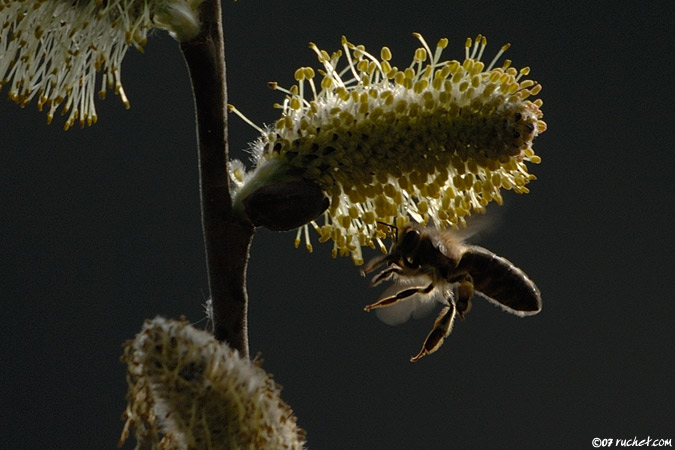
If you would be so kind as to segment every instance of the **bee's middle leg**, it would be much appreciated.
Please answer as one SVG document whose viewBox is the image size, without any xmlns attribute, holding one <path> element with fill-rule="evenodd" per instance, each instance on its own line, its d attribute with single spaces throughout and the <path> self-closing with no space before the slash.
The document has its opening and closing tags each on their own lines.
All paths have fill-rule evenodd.
<svg viewBox="0 0 675 450">
<path fill-rule="evenodd" d="M 415 294 L 421 293 L 422 294 L 427 294 L 434 289 L 434 284 L 430 283 L 427 287 L 414 287 L 405 289 L 391 296 L 385 297 L 372 304 L 368 305 L 363 309 L 366 311 L 370 311 L 373 309 L 392 305 L 400 300 L 405 299 Z"/>
</svg>

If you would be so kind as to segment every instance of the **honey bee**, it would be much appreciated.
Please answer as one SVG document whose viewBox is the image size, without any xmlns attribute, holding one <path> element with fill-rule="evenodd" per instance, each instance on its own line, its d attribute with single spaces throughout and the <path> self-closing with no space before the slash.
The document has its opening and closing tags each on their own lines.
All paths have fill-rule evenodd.
<svg viewBox="0 0 675 450">
<path fill-rule="evenodd" d="M 417 305 L 421 304 L 423 309 L 429 309 L 437 299 L 444 305 L 421 349 L 410 361 L 414 362 L 438 349 L 451 331 L 456 314 L 463 320 L 470 309 L 473 293 L 478 293 L 508 312 L 523 317 L 537 314 L 541 309 L 541 298 L 539 290 L 524 272 L 509 261 L 480 246 L 464 244 L 453 232 L 415 225 L 407 225 L 399 235 L 389 253 L 369 262 L 360 272 L 364 276 L 383 266 L 383 270 L 373 277 L 370 286 L 375 286 L 386 280 L 396 281 L 378 301 L 365 307 L 366 312 L 379 308 L 403 306 L 398 313 L 381 319 L 389 323 L 404 322 L 409 316 L 417 313 Z"/>
</svg>

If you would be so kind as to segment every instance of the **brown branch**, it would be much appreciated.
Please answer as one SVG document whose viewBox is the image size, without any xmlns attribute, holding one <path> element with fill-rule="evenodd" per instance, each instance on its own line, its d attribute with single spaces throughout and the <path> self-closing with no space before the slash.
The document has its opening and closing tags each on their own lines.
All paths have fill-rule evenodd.
<svg viewBox="0 0 675 450">
<path fill-rule="evenodd" d="M 224 46 L 220 0 L 205 0 L 199 8 L 203 28 L 201 34 L 192 40 L 181 44 L 181 48 L 190 73 L 196 111 L 202 220 L 210 295 L 213 304 L 214 334 L 218 340 L 225 341 L 243 356 L 248 357 L 246 271 L 250 245 L 254 231 L 253 225 L 245 219 L 233 217 L 227 170 L 228 152 L 227 139 L 226 88 Z"/>
</svg>

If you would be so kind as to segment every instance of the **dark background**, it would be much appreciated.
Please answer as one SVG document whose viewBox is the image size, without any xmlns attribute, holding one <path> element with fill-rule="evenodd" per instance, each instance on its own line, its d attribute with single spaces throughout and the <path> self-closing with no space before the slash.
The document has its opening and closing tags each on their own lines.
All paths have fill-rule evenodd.
<svg viewBox="0 0 675 450">
<path fill-rule="evenodd" d="M 429 330 L 433 316 L 391 328 L 361 308 L 378 297 L 348 258 L 330 259 L 330 244 L 315 243 L 314 253 L 293 249 L 294 233 L 257 232 L 249 272 L 251 353 L 262 353 L 265 368 L 274 374 L 314 449 L 591 448 L 592 438 L 675 438 L 675 371 L 672 226 L 675 135 L 672 92 L 675 10 L 671 2 L 582 2 L 306 1 L 287 2 L 243 0 L 224 4 L 230 100 L 257 123 L 272 123 L 279 113 L 270 106 L 283 98 L 265 87 L 270 80 L 290 87 L 295 67 L 318 64 L 307 45 L 311 40 L 330 52 L 338 48 L 342 33 L 376 53 L 383 44 L 392 49 L 396 66 L 407 66 L 418 43 L 410 33 L 421 32 L 432 46 L 442 36 L 451 39 L 444 57 L 462 59 L 464 38 L 483 32 L 489 42 L 484 58 L 489 61 L 504 41 L 513 43 L 507 54 L 516 67 L 532 66 L 531 77 L 543 83 L 544 115 L 550 129 L 536 140 L 535 149 L 544 163 L 531 169 L 538 177 L 525 197 L 506 192 L 498 229 L 481 239 L 480 244 L 515 262 L 538 283 L 545 305 L 540 315 L 521 320 L 479 300 L 465 322 L 460 322 L 439 352 L 414 364 L 409 363 Z M 48 127 L 34 104 L 22 110 L 4 98 L 0 106 L 0 355 L 0 449 L 116 448 L 125 401 L 125 368 L 119 361 L 122 343 L 139 331 L 144 319 L 160 315 L 199 322 L 207 292 L 200 224 L 192 102 L 185 65 L 175 43 L 165 32 L 156 32 L 142 54 L 130 49 L 123 66 L 124 84 L 132 105 L 128 112 L 114 96 L 98 104 L 99 123 L 85 130 L 62 131 L 63 117 Z M 240 158 L 256 131 L 232 116 L 231 156 Z"/>
</svg>

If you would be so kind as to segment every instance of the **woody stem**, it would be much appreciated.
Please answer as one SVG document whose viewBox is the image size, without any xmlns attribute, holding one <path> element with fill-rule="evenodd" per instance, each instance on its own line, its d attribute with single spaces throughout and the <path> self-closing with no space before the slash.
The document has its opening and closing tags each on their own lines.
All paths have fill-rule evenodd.
<svg viewBox="0 0 675 450">
<path fill-rule="evenodd" d="M 200 16 L 202 23 L 202 31 L 199 36 L 187 42 L 181 43 L 180 47 L 189 70 L 196 111 L 201 207 L 203 232 L 205 246 L 209 291 L 213 306 L 214 335 L 218 340 L 225 341 L 243 356 L 248 356 L 246 270 L 254 228 L 249 221 L 233 216 L 227 168 L 228 156 L 224 43 L 220 0 L 205 0 L 200 6 Z"/>
</svg>

